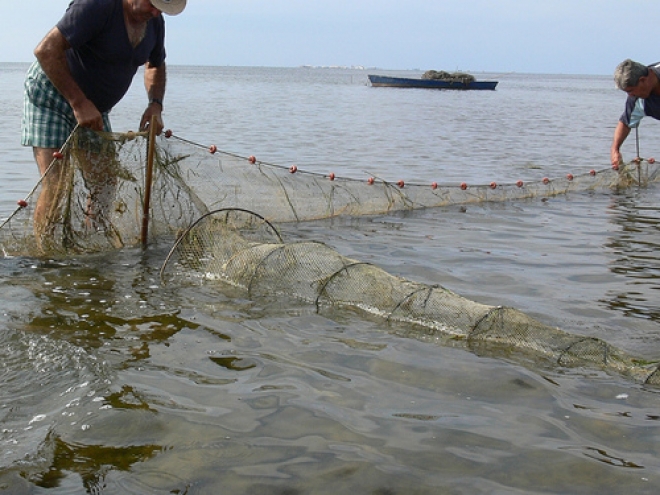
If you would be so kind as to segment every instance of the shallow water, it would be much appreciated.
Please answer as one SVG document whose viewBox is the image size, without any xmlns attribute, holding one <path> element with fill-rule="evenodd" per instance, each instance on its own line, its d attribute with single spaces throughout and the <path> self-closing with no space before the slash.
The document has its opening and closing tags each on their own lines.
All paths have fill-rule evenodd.
<svg viewBox="0 0 660 495">
<path fill-rule="evenodd" d="M 224 287 L 163 285 L 157 273 L 169 248 L 167 244 L 57 262 L 15 258 L 0 261 L 0 487 L 14 493 L 372 493 L 656 493 L 660 483 L 658 390 L 591 368 L 566 369 L 500 352 L 484 354 L 351 311 L 316 314 L 313 307 L 290 299 L 249 300 L 244 293 Z M 374 175 L 411 182 L 481 183 L 539 179 L 607 167 L 610 137 L 624 101 L 607 77 L 501 74 L 496 92 L 435 92 L 367 87 L 366 72 L 353 70 L 171 67 L 165 124 L 183 137 L 268 161 L 351 177 Z M 457 206 L 369 218 L 338 219 L 280 226 L 286 240 L 320 240 L 353 259 L 370 262 L 404 278 L 445 287 L 478 302 L 514 307 L 566 331 L 597 337 L 646 360 L 660 360 L 660 316 L 657 303 L 660 286 L 660 187 L 613 193 L 583 193 L 500 204 Z M 30 151 L 18 146 L 22 78 L 26 65 L 0 65 L 2 151 L 0 216 L 7 216 L 38 179 Z M 145 98 L 139 81 L 113 114 L 115 130 L 134 130 Z M 639 134 L 642 157 L 660 149 L 658 124 L 645 121 Z M 634 138 L 626 144 L 626 159 L 635 156 Z"/>
</svg>

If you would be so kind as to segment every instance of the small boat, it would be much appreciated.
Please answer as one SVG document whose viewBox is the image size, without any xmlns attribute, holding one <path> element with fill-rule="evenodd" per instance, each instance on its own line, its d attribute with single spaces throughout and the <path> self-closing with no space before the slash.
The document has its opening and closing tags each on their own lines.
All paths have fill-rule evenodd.
<svg viewBox="0 0 660 495">
<path fill-rule="evenodd" d="M 493 90 L 497 87 L 498 81 L 478 81 L 470 79 L 464 80 L 459 78 L 451 79 L 423 79 L 395 77 L 375 75 L 368 75 L 369 81 L 373 87 L 388 87 L 411 88 L 445 89 L 464 90 Z"/>
</svg>

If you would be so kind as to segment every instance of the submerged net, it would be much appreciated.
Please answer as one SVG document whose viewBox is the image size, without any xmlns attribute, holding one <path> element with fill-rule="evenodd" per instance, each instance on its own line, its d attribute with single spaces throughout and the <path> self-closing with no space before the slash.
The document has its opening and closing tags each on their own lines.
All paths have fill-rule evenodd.
<svg viewBox="0 0 660 495">
<path fill-rule="evenodd" d="M 658 366 L 635 358 L 599 339 L 571 334 L 539 322 L 515 309 L 481 304 L 462 297 L 443 287 L 425 285 L 394 276 L 374 265 L 346 258 L 324 243 L 306 241 L 290 243 L 284 243 L 272 226 L 264 219 L 244 210 L 224 209 L 205 215 L 181 235 L 161 268 L 161 276 L 166 280 L 220 281 L 245 290 L 252 298 L 275 297 L 295 297 L 315 305 L 319 313 L 345 308 L 361 311 L 395 323 L 423 329 L 425 335 L 444 337 L 462 341 L 473 351 L 488 354 L 505 355 L 516 360 L 544 361 L 564 367 L 595 365 L 652 385 L 660 385 Z"/>
<path fill-rule="evenodd" d="M 374 215 L 397 211 L 471 203 L 552 196 L 575 191 L 606 190 L 646 184 L 660 179 L 660 167 L 652 160 L 642 160 L 619 167 L 527 183 L 471 185 L 463 184 L 409 184 L 370 177 L 362 180 L 312 173 L 220 151 L 166 133 L 153 147 L 145 134 L 100 134 L 78 128 L 55 157 L 47 173 L 0 227 L 0 248 L 5 256 L 59 256 L 104 251 L 153 242 L 176 242 L 162 268 L 163 279 L 182 283 L 187 279 L 227 283 L 247 291 L 251 297 L 287 295 L 315 304 L 320 312 L 333 308 L 352 308 L 437 335 L 464 341 L 473 351 L 532 357 L 533 361 L 548 360 L 562 366 L 596 364 L 654 385 L 660 385 L 656 364 L 645 363 L 599 340 L 573 335 L 541 323 L 516 310 L 475 303 L 439 286 L 429 286 L 395 277 L 373 265 L 345 258 L 328 246 L 317 242 L 284 243 L 273 224 L 326 218 L 342 215 Z M 145 172 L 145 163 L 153 162 L 153 175 Z M 152 198 L 145 214 L 146 198 Z"/>
</svg>

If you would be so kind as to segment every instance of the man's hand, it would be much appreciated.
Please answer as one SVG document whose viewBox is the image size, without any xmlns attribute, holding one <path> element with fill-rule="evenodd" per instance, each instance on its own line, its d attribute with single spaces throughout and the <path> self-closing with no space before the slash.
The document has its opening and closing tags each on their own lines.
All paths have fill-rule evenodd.
<svg viewBox="0 0 660 495">
<path fill-rule="evenodd" d="M 102 115 L 93 103 L 89 100 L 85 99 L 84 101 L 72 108 L 78 124 L 82 127 L 89 128 L 96 131 L 104 131 L 104 123 Z"/>
<path fill-rule="evenodd" d="M 143 114 L 142 118 L 140 122 L 140 131 L 145 131 L 149 130 L 153 117 L 155 122 L 156 128 L 156 134 L 159 135 L 161 134 L 164 127 L 161 114 L 162 112 L 162 108 L 159 103 L 155 102 L 151 102 Z"/>
<path fill-rule="evenodd" d="M 623 162 L 622 156 L 620 152 L 620 149 L 629 134 L 631 129 L 626 125 L 623 122 L 619 121 L 615 130 L 613 139 L 611 147 L 611 162 L 612 166 L 617 166 L 622 164 Z"/>
</svg>

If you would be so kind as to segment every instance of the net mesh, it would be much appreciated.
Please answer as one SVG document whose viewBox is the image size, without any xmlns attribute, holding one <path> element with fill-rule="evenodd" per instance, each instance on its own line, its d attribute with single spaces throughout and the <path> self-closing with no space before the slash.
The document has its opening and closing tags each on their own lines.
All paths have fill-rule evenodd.
<svg viewBox="0 0 660 495">
<path fill-rule="evenodd" d="M 445 288 L 418 283 L 392 275 L 374 265 L 347 258 L 325 244 L 311 241 L 285 243 L 274 225 L 279 222 L 303 221 L 343 215 L 373 215 L 395 211 L 469 203 L 553 196 L 570 192 L 641 186 L 660 178 L 659 166 L 652 160 L 639 160 L 621 167 L 529 183 L 472 185 L 408 184 L 368 177 L 364 181 L 302 171 L 220 151 L 165 133 L 150 150 L 148 135 L 137 133 L 96 133 L 78 128 L 54 158 L 49 170 L 0 227 L 0 247 L 5 256 L 60 256 L 103 251 L 158 241 L 174 243 L 161 268 L 163 280 L 226 283 L 246 291 L 252 297 L 292 296 L 315 305 L 319 312 L 348 308 L 464 343 L 475 352 L 546 361 L 562 366 L 598 365 L 652 385 L 660 385 L 657 363 L 646 363 L 598 339 L 571 334 L 542 323 L 515 309 L 480 304 L 460 296 Z M 146 162 L 153 161 L 152 184 L 146 185 Z M 144 214 L 146 198 L 150 196 L 148 214 Z"/>
<path fill-rule="evenodd" d="M 74 132 L 60 152 L 56 153 L 47 171 L 31 192 L 19 204 L 18 208 L 0 227 L 0 245 L 5 256 L 20 255 L 51 256 L 98 252 L 138 245 L 141 240 L 144 213 L 145 183 L 145 167 L 148 151 L 147 135 L 134 133 L 117 134 L 109 133 L 98 134 L 81 128 Z M 183 179 L 184 172 L 180 165 L 184 157 L 167 155 L 165 150 L 156 147 L 153 181 L 151 187 L 151 210 L 149 229 L 153 236 L 173 235 L 183 230 L 208 210 Z"/>
<path fill-rule="evenodd" d="M 170 252 L 161 270 L 161 275 L 165 281 L 192 279 L 226 283 L 244 290 L 252 297 L 295 297 L 316 305 L 320 313 L 341 308 L 350 308 L 393 322 L 425 329 L 426 333 L 461 341 L 475 352 L 508 356 L 516 360 L 544 361 L 565 367 L 594 365 L 623 374 L 648 384 L 660 385 L 656 363 L 646 363 L 598 339 L 572 334 L 542 323 L 515 309 L 481 304 L 462 297 L 443 287 L 425 285 L 394 276 L 376 266 L 345 257 L 323 243 L 306 241 L 289 243 L 283 242 L 273 230 L 264 227 L 265 220 L 260 217 L 250 220 L 251 212 L 220 210 L 206 215 L 184 232 Z M 246 230 L 247 236 L 241 235 L 242 225 Z"/>
</svg>

